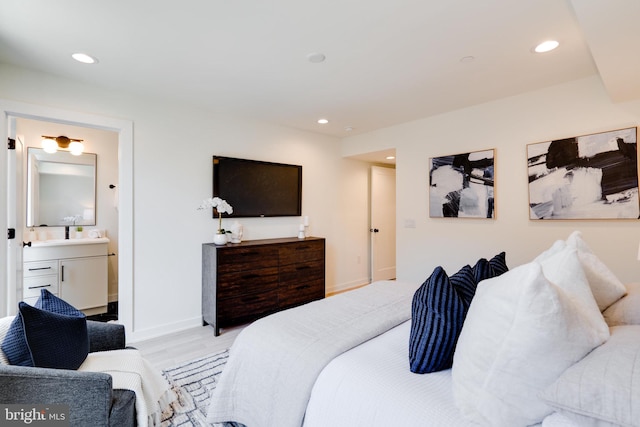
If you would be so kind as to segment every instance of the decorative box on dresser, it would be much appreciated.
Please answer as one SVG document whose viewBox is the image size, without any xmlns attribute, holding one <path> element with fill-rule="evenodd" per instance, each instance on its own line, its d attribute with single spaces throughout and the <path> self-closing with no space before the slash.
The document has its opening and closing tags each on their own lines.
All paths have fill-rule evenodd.
<svg viewBox="0 0 640 427">
<path fill-rule="evenodd" d="M 320 299 L 325 298 L 325 238 L 308 237 L 304 239 L 290 238 L 251 240 L 236 244 L 216 245 L 212 243 L 202 244 L 202 306 L 203 324 L 213 325 L 215 335 L 218 336 L 220 328 L 252 321 L 269 314 Z"/>
</svg>

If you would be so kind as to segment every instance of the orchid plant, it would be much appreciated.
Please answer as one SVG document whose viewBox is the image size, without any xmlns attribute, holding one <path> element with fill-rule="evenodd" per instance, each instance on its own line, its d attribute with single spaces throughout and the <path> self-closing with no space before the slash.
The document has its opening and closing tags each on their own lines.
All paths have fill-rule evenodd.
<svg viewBox="0 0 640 427">
<path fill-rule="evenodd" d="M 76 223 L 81 217 L 80 215 L 77 215 L 73 216 L 68 216 L 63 218 L 62 220 L 65 222 L 71 222 L 74 227 Z"/>
<path fill-rule="evenodd" d="M 231 205 L 223 199 L 217 197 L 214 197 L 203 200 L 202 204 L 198 208 L 198 210 L 201 210 L 210 208 L 214 208 L 218 215 L 219 220 L 219 224 L 218 233 L 225 233 L 225 231 L 222 227 L 222 213 L 226 213 L 229 214 L 233 213 L 233 209 Z"/>
</svg>

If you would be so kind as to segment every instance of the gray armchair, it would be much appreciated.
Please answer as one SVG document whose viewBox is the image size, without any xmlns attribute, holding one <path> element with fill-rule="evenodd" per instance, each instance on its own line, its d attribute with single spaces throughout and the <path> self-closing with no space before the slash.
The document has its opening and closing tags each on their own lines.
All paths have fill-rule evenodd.
<svg viewBox="0 0 640 427">
<path fill-rule="evenodd" d="M 128 390 L 112 390 L 112 376 L 104 373 L 18 366 L 0 364 L 0 404 L 69 404 L 70 425 L 84 427 L 135 426 L 135 392 Z M 115 324 L 87 321 L 90 344 L 90 352 L 121 349 L 125 348 L 125 337 L 124 326 Z"/>
</svg>

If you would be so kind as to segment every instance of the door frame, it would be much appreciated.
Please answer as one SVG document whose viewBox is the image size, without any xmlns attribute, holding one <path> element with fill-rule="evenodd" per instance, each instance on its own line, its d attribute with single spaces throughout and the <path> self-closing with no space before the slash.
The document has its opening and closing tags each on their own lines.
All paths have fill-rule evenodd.
<svg viewBox="0 0 640 427">
<path fill-rule="evenodd" d="M 131 120 L 118 119 L 31 104 L 0 99 L 0 110 L 2 114 L 0 121 L 0 134 L 7 138 L 9 118 L 14 117 L 72 125 L 112 131 L 118 133 L 118 175 L 119 179 L 118 200 L 119 243 L 118 300 L 118 315 L 119 323 L 123 324 L 128 335 L 132 336 L 134 331 L 133 314 L 133 279 L 134 275 L 133 260 L 133 124 Z M 6 302 L 10 291 L 15 293 L 15 283 L 9 283 L 9 273 L 0 276 L 0 294 Z M 7 266 L 7 232 L 2 230 L 0 234 L 0 265 Z M 7 199 L 5 198 L 0 209 L 0 224 L 7 225 Z M 0 303 L 0 318 L 15 313 L 16 309 Z M 0 165 L 7 165 L 7 149 L 0 149 Z M 0 174 L 0 188 L 6 189 L 8 184 L 6 172 Z"/>
<path fill-rule="evenodd" d="M 369 241 L 370 255 L 369 270 L 370 282 L 377 281 L 376 277 L 376 244 L 375 246 L 376 235 L 373 228 L 381 225 L 374 222 L 374 211 L 375 207 L 373 201 L 374 193 L 380 189 L 374 188 L 374 174 L 383 171 L 393 171 L 394 183 L 396 179 L 396 168 L 392 167 L 382 166 L 374 164 L 370 166 L 369 201 L 369 222 L 370 230 Z M 394 247 L 394 259 L 393 276 L 396 277 L 397 261 L 397 248 L 395 248 L 395 242 L 397 238 L 397 219 L 394 214 L 395 220 L 391 230 L 385 230 L 385 232 L 393 233 Z M 394 201 L 396 198 L 397 189 L 394 185 Z M 396 203 L 394 203 L 394 211 L 396 208 Z"/>
</svg>

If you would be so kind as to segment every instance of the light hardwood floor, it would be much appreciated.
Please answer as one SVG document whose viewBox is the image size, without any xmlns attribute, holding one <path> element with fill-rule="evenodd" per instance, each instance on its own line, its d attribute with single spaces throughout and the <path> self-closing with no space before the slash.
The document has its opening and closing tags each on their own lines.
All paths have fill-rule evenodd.
<svg viewBox="0 0 640 427">
<path fill-rule="evenodd" d="M 149 340 L 135 342 L 130 345 L 138 349 L 146 359 L 160 370 L 176 366 L 184 362 L 222 351 L 230 347 L 238 334 L 246 325 L 223 329 L 218 337 L 214 336 L 213 327 L 207 326 L 199 327 Z"/>
<path fill-rule="evenodd" d="M 149 340 L 131 343 L 131 346 L 138 348 L 150 362 L 160 369 L 166 369 L 194 359 L 219 352 L 231 347 L 237 335 L 247 324 L 223 329 L 218 337 L 214 337 L 213 327 L 209 326 L 199 327 Z M 327 293 L 328 297 L 359 288 L 368 285 L 368 283 L 337 292 Z"/>
</svg>

